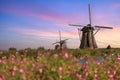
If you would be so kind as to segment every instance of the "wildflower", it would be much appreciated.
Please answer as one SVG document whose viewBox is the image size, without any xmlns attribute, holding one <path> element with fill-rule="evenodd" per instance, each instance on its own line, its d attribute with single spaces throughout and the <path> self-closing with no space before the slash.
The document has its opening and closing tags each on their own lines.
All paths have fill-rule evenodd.
<svg viewBox="0 0 120 80">
<path fill-rule="evenodd" d="M 117 65 L 114 65 L 115 70 L 117 67 Z"/>
<path fill-rule="evenodd" d="M 78 62 L 80 60 L 75 57 L 71 60 L 73 60 L 73 62 Z"/>
<path fill-rule="evenodd" d="M 0 58 L 0 63 L 2 63 L 2 60 Z"/>
<path fill-rule="evenodd" d="M 13 76 L 15 76 L 15 72 L 13 70 L 12 75 Z"/>
<path fill-rule="evenodd" d="M 20 70 L 19 68 L 19 72 L 22 73 L 25 71 L 21 68 Z"/>
<path fill-rule="evenodd" d="M 88 76 L 90 74 L 87 72 L 85 72 L 85 76 Z"/>
<path fill-rule="evenodd" d="M 2 59 L 4 60 L 8 57 L 5 56 L 3 56 Z"/>
<path fill-rule="evenodd" d="M 85 64 L 88 65 L 88 61 L 86 61 Z"/>
<path fill-rule="evenodd" d="M 13 70 L 16 71 L 17 69 L 16 65 L 15 67 L 14 65 Z"/>
<path fill-rule="evenodd" d="M 3 79 L 0 75 L 0 80 L 4 80 Z"/>
<path fill-rule="evenodd" d="M 114 56 L 114 53 L 110 54 L 113 56 Z"/>
<path fill-rule="evenodd" d="M 82 75 L 77 73 L 76 75 L 80 80 L 82 77 Z"/>
<path fill-rule="evenodd" d="M 68 53 L 65 53 L 64 57 L 65 55 L 65 58 L 67 58 L 69 57 Z"/>
<path fill-rule="evenodd" d="M 110 70 L 108 70 L 107 73 L 110 74 Z"/>
<path fill-rule="evenodd" d="M 37 80 L 41 80 L 39 77 Z"/>
<path fill-rule="evenodd" d="M 59 72 L 60 71 L 64 70 L 63 69 L 62 66 L 58 67 Z"/>
<path fill-rule="evenodd" d="M 55 59 L 56 58 L 58 57 L 58 54 L 55 54 L 53 55 Z"/>
<path fill-rule="evenodd" d="M 120 56 L 116 59 L 120 61 Z"/>
<path fill-rule="evenodd" d="M 35 67 L 35 64 L 33 62 L 32 66 Z"/>
<path fill-rule="evenodd" d="M 116 72 L 116 71 L 114 71 L 113 73 L 115 76 Z"/>
<path fill-rule="evenodd" d="M 14 58 L 11 58 L 12 61 L 14 61 Z"/>
<path fill-rule="evenodd" d="M 100 62 L 97 61 L 96 64 L 99 65 L 100 65 Z"/>
<path fill-rule="evenodd" d="M 41 73 L 43 73 L 43 68 L 40 68 L 39 71 Z"/>
<path fill-rule="evenodd" d="M 110 73 L 109 78 L 113 78 L 114 76 L 115 75 L 111 74 Z"/>
<path fill-rule="evenodd" d="M 95 74 L 94 77 L 97 78 L 98 76 L 99 75 Z"/>
<path fill-rule="evenodd" d="M 3 51 L 0 51 L 0 54 L 3 54 Z"/>
<path fill-rule="evenodd" d="M 19 54 L 18 50 L 17 52 L 16 50 L 16 55 Z"/>
<path fill-rule="evenodd" d="M 60 80 L 62 77 L 62 75 L 59 75 Z"/>
<path fill-rule="evenodd" d="M 94 73 L 98 73 L 96 69 L 94 72 Z"/>
</svg>

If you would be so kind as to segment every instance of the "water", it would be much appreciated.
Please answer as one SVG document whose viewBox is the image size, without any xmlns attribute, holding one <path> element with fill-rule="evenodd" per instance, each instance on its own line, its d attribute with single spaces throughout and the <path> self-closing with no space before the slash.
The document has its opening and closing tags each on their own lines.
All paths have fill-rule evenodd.
<svg viewBox="0 0 120 80">
<path fill-rule="evenodd" d="M 99 57 L 95 57 L 93 60 L 100 62 L 103 62 L 105 60 L 109 60 L 111 58 L 109 56 L 103 57 L 105 56 L 97 56 Z M 85 64 L 88 60 L 87 58 L 82 58 L 84 59 L 79 59 L 79 61 L 81 64 Z"/>
</svg>

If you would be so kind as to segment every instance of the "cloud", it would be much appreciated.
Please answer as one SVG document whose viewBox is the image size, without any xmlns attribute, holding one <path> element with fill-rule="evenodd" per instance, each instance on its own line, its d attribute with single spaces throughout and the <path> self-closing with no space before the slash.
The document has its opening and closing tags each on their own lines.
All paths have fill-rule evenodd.
<svg viewBox="0 0 120 80">
<path fill-rule="evenodd" d="M 12 30 L 20 34 L 24 34 L 24 35 L 40 38 L 38 37 L 45 38 L 52 38 L 50 39 L 54 38 L 53 39 L 59 38 L 59 33 L 56 31 L 54 31 L 50 32 L 41 30 L 33 29 L 21 28 L 17 28 L 13 27 L 15 28 L 9 28 Z M 73 38 L 77 37 L 75 32 L 72 31 L 68 32 L 62 31 L 61 33 L 62 37 L 69 38 Z M 72 33 L 73 33 L 73 34 L 72 35 Z"/>
<path fill-rule="evenodd" d="M 24 5 L 22 5 L 26 7 L 22 8 L 24 7 L 21 8 L 17 6 L 4 6 L 0 8 L 0 12 L 2 12 L 14 15 L 25 17 L 31 17 L 41 19 L 47 20 L 55 22 L 63 22 L 61 23 L 65 22 L 69 22 L 71 20 L 75 21 L 72 19 L 74 19 L 78 18 L 74 15 L 70 15 L 61 13 L 56 10 L 50 9 L 43 6 L 32 6 L 32 7 L 29 5 L 27 5 L 27 7 Z"/>
<path fill-rule="evenodd" d="M 120 47 L 120 35 L 119 35 L 120 34 L 120 27 L 114 27 L 113 30 L 102 29 L 95 35 L 96 39 L 99 45 L 103 44 L 102 47 L 103 45 L 105 46 L 106 45 L 106 46 L 110 44 L 112 47 Z M 107 45 L 106 44 L 107 44 Z"/>
<path fill-rule="evenodd" d="M 115 8 L 120 8 L 120 3 L 114 3 L 112 6 Z"/>
</svg>

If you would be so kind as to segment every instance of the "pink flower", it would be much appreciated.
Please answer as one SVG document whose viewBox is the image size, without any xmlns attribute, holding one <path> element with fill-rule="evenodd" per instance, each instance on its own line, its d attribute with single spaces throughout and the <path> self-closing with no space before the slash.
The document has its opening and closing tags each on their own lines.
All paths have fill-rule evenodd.
<svg viewBox="0 0 120 80">
<path fill-rule="evenodd" d="M 59 75 L 59 78 L 62 78 L 62 75 Z"/>
<path fill-rule="evenodd" d="M 82 77 L 82 75 L 77 73 L 76 75 L 80 80 Z"/>
<path fill-rule="evenodd" d="M 63 69 L 62 66 L 58 67 L 59 72 L 60 71 L 64 70 Z"/>
<path fill-rule="evenodd" d="M 16 55 L 17 54 L 20 52 L 16 51 Z"/>
<path fill-rule="evenodd" d="M 53 55 L 55 59 L 56 58 L 58 57 L 58 54 L 55 54 Z"/>
<path fill-rule="evenodd" d="M 67 58 L 69 57 L 68 53 L 65 53 L 64 57 L 65 55 L 65 58 Z"/>
<path fill-rule="evenodd" d="M 41 80 L 39 77 L 37 80 Z"/>
<path fill-rule="evenodd" d="M 13 70 L 16 71 L 17 69 L 16 65 L 15 67 L 14 65 Z"/>
<path fill-rule="evenodd" d="M 15 72 L 13 70 L 12 75 L 13 76 L 15 76 Z"/>
<path fill-rule="evenodd" d="M 112 78 L 115 76 L 112 74 L 110 74 L 109 77 Z"/>
<path fill-rule="evenodd" d="M 90 74 L 87 72 L 85 72 L 85 76 L 88 76 Z"/>
<path fill-rule="evenodd" d="M 88 61 L 86 61 L 85 64 L 88 65 Z"/>
<path fill-rule="evenodd" d="M 110 70 L 108 70 L 107 73 L 110 74 Z"/>
<path fill-rule="evenodd" d="M 19 72 L 22 73 L 25 71 L 21 68 L 20 70 L 19 68 Z"/>
<path fill-rule="evenodd" d="M 0 63 L 2 63 L 2 60 L 0 58 Z"/>
<path fill-rule="evenodd" d="M 4 80 L 3 79 L 0 75 L 0 80 Z"/>
<path fill-rule="evenodd" d="M 116 58 L 120 61 L 120 57 Z"/>
<path fill-rule="evenodd" d="M 40 68 L 39 71 L 41 73 L 43 73 L 43 68 Z"/>
<path fill-rule="evenodd" d="M 113 56 L 114 56 L 114 53 L 110 54 Z"/>
<path fill-rule="evenodd" d="M 32 66 L 35 67 L 35 64 L 33 62 Z"/>
<path fill-rule="evenodd" d="M 116 71 L 113 72 L 115 76 L 116 72 Z"/>
<path fill-rule="evenodd" d="M 94 73 L 97 73 L 97 70 L 95 70 Z"/>
<path fill-rule="evenodd" d="M 99 75 L 95 74 L 94 77 L 97 78 L 98 76 Z"/>
<path fill-rule="evenodd" d="M 0 51 L 0 54 L 3 54 L 3 51 Z"/>
<path fill-rule="evenodd" d="M 96 64 L 99 65 L 100 65 L 100 62 L 97 61 Z"/>
</svg>

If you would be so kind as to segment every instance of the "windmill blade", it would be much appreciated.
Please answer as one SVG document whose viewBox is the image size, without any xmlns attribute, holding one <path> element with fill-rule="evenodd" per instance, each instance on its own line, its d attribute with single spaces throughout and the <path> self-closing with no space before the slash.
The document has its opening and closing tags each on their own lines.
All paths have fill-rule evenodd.
<svg viewBox="0 0 120 80">
<path fill-rule="evenodd" d="M 89 20 L 91 26 L 91 8 L 90 4 L 88 4 L 88 8 L 89 14 Z"/>
<path fill-rule="evenodd" d="M 59 31 L 59 38 L 61 42 L 61 31 Z"/>
<path fill-rule="evenodd" d="M 69 24 L 69 26 L 75 26 L 79 27 L 83 27 L 85 26 L 74 24 Z"/>
<path fill-rule="evenodd" d="M 51 45 L 53 45 L 61 42 L 56 42 Z"/>
<path fill-rule="evenodd" d="M 65 41 L 69 39 L 67 39 L 62 40 Z"/>
<path fill-rule="evenodd" d="M 99 27 L 96 32 L 93 34 L 96 35 L 100 29 Z"/>
<path fill-rule="evenodd" d="M 101 26 L 95 26 L 93 27 L 100 28 L 111 29 L 113 29 L 113 27 L 109 27 Z"/>
<path fill-rule="evenodd" d="M 78 33 L 80 41 L 81 41 L 81 37 L 80 36 L 81 34 L 80 33 L 81 29 L 78 28 Z"/>
</svg>

